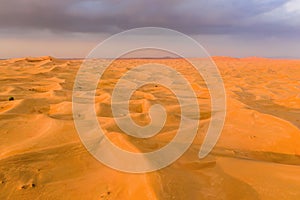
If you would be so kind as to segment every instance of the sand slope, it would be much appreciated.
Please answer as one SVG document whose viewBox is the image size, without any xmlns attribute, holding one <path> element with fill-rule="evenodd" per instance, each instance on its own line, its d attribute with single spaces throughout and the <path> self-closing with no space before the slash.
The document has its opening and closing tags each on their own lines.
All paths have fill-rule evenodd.
<svg viewBox="0 0 300 200">
<path fill-rule="evenodd" d="M 190 67 L 184 60 L 174 59 L 154 61 L 174 67 L 182 73 L 190 82 L 198 97 L 201 111 L 201 120 L 197 137 L 189 150 L 177 161 L 168 167 L 155 172 L 144 174 L 129 174 L 116 171 L 105 166 L 93 158 L 84 148 L 74 127 L 71 102 L 74 79 L 81 62 L 80 60 L 60 60 L 49 57 L 0 60 L 0 199 L 140 199 L 290 199 L 300 199 L 300 60 L 277 60 L 254 58 L 237 59 L 222 57 L 213 58 L 220 68 L 225 85 L 227 96 L 227 116 L 225 126 L 218 144 L 207 158 L 199 160 L 197 155 L 211 117 L 210 106 L 210 96 L 204 82 Z M 151 104 L 159 103 L 165 106 L 168 116 L 166 125 L 157 136 L 147 139 L 138 139 L 125 135 L 117 126 L 112 117 L 110 106 L 111 93 L 116 82 L 127 69 L 153 61 L 149 60 L 132 60 L 126 59 L 115 62 L 105 74 L 96 92 L 96 106 L 97 116 L 102 128 L 106 130 L 110 139 L 117 145 L 129 151 L 144 152 L 153 151 L 165 145 L 175 136 L 180 118 L 180 108 L 174 95 L 164 87 L 153 85 L 144 86 L 135 92 L 130 102 L 131 115 L 137 124 L 145 125 L 149 122 L 148 110 Z M 15 101 L 7 101 L 12 96 Z"/>
</svg>

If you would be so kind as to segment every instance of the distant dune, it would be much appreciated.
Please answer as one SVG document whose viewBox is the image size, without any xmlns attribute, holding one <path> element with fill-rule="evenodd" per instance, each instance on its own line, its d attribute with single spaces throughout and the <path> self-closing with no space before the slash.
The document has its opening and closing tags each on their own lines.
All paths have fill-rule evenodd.
<svg viewBox="0 0 300 200">
<path fill-rule="evenodd" d="M 0 199 L 118 199 L 127 200 L 160 199 L 275 199 L 292 199 L 299 200 L 300 196 L 300 60 L 287 60 L 281 59 L 213 57 L 220 70 L 225 84 L 227 96 L 227 116 L 222 135 L 212 153 L 201 161 L 197 156 L 211 117 L 210 96 L 204 82 L 183 59 L 125 59 L 116 61 L 104 75 L 96 92 L 96 112 L 101 127 L 106 130 L 108 137 L 117 145 L 129 151 L 146 152 L 153 151 L 167 144 L 176 133 L 180 119 L 180 108 L 174 95 L 164 87 L 150 85 L 140 89 L 131 99 L 130 111 L 134 120 L 141 125 L 149 123 L 148 111 L 151 104 L 159 103 L 164 105 L 168 113 L 166 125 L 158 135 L 151 138 L 142 140 L 127 136 L 116 125 L 110 107 L 111 93 L 116 82 L 127 69 L 154 61 L 174 67 L 190 81 L 198 98 L 201 112 L 201 119 L 197 137 L 187 152 L 173 164 L 159 171 L 145 174 L 129 174 L 116 171 L 105 166 L 93 158 L 82 144 L 75 129 L 72 114 L 72 92 L 74 80 L 82 61 L 77 59 L 67 60 L 47 57 L 0 60 Z M 10 96 L 14 99 L 9 101 Z"/>
</svg>

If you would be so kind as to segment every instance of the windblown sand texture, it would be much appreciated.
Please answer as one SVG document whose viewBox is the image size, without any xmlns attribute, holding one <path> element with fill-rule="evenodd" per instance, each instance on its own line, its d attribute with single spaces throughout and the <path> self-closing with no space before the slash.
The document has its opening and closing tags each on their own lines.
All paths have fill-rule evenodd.
<svg viewBox="0 0 300 200">
<path fill-rule="evenodd" d="M 173 93 L 160 85 L 147 85 L 135 92 L 130 101 L 130 110 L 132 118 L 140 125 L 146 125 L 149 121 L 148 111 L 151 104 L 159 103 L 165 106 L 168 114 L 166 125 L 158 135 L 148 139 L 137 139 L 124 134 L 117 126 L 112 116 L 110 107 L 111 93 L 116 82 L 125 72 L 135 66 L 151 62 L 166 64 L 181 72 L 190 82 L 198 98 L 201 112 L 201 119 L 197 136 L 189 150 L 178 160 L 167 168 L 147 174 L 129 174 L 116 171 L 98 162 L 83 146 L 75 129 L 72 114 L 72 92 L 75 76 L 82 62 L 81 60 L 61 60 L 49 57 L 0 60 L 0 199 L 120 199 L 124 200 L 163 199 L 181 199 L 185 200 L 198 199 L 300 199 L 300 60 L 275 60 L 259 58 L 249 58 L 239 59 L 223 57 L 214 57 L 224 80 L 227 96 L 227 116 L 222 134 L 212 153 L 201 161 L 197 156 L 211 117 L 210 96 L 204 82 L 190 67 L 186 61 L 179 59 L 126 59 L 115 61 L 105 73 L 96 92 L 95 106 L 99 122 L 112 142 L 124 149 L 135 152 L 147 152 L 155 150 L 165 145 L 175 136 L 180 120 L 180 107 Z M 14 101 L 8 101 L 9 97 L 14 97 Z"/>
</svg>

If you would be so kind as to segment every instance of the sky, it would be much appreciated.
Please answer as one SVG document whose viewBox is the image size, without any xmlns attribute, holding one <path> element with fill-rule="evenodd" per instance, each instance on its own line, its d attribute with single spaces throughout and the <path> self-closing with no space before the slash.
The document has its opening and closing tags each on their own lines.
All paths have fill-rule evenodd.
<svg viewBox="0 0 300 200">
<path fill-rule="evenodd" d="M 216 56 L 249 57 L 247 56 L 272 57 L 300 58 L 300 0 L 183 0 L 53 0 L 49 1 L 33 0 L 0 0 L 0 58 L 5 58 L 49 55 L 62 58 L 83 58 L 98 44 L 112 35 L 129 29 L 148 26 L 174 29 L 190 36 L 200 43 L 211 55 Z"/>
</svg>

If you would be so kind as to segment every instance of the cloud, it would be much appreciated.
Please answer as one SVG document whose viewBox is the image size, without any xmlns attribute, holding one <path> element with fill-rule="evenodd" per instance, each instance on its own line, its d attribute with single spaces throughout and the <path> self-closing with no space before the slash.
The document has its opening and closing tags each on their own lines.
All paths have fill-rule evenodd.
<svg viewBox="0 0 300 200">
<path fill-rule="evenodd" d="M 47 1 L 35 0 L 0 0 L 0 57 L 10 57 L 34 55 L 52 55 L 62 57 L 84 57 L 89 50 L 110 35 L 127 29 L 146 26 L 158 26 L 178 30 L 195 38 L 215 55 L 248 56 L 252 55 L 263 56 L 286 56 L 299 57 L 300 47 L 300 0 L 195 0 L 74 0 L 51 0 Z"/>
<path fill-rule="evenodd" d="M 48 1 L 31 0 L 2 0 L 0 10 L 0 28 L 37 29 L 47 29 L 53 31 L 80 32 L 92 33 L 99 32 L 111 33 L 137 27 L 148 26 L 157 26 L 170 28 L 190 34 L 247 34 L 252 33 L 259 34 L 268 31 L 272 32 L 277 31 L 296 29 L 298 31 L 298 25 L 288 23 L 284 23 L 284 19 L 280 19 L 280 24 L 276 21 L 272 20 L 274 16 L 266 14 L 283 7 L 289 1 L 283 0 L 250 0 L 246 1 L 236 0 L 188 0 L 184 1 L 178 0 L 153 0 L 149 1 L 145 0 L 55 0 Z"/>
</svg>

